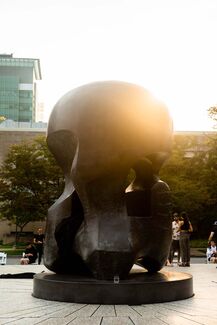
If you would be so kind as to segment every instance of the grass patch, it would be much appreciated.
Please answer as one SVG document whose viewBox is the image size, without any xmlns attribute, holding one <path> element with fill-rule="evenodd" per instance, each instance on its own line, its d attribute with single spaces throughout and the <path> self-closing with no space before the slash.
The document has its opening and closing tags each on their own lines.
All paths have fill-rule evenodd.
<svg viewBox="0 0 217 325">
<path fill-rule="evenodd" d="M 23 253 L 25 249 L 0 249 L 1 252 L 3 252 L 7 253 L 8 256 L 14 256 L 19 255 L 17 256 L 22 256 L 22 252 Z"/>
<path fill-rule="evenodd" d="M 25 251 L 26 245 L 17 245 L 16 249 L 15 247 L 14 249 L 14 245 L 10 244 L 5 244 L 7 245 L 0 245 L 0 252 L 4 252 L 7 253 L 8 256 L 16 256 L 14 255 L 22 256 L 22 253 Z"/>
<path fill-rule="evenodd" d="M 208 241 L 203 239 L 194 239 L 190 240 L 190 246 L 193 248 L 206 248 L 208 245 Z"/>
</svg>

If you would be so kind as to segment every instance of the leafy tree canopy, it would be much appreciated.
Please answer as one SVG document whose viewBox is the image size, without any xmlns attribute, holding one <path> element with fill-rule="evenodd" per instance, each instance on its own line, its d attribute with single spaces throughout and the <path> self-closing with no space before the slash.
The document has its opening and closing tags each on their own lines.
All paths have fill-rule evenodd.
<svg viewBox="0 0 217 325">
<path fill-rule="evenodd" d="M 1 217 L 6 219 L 17 225 L 22 230 L 25 225 L 31 221 L 37 221 L 44 220 L 48 209 L 61 194 L 64 184 L 62 172 L 57 165 L 55 160 L 49 151 L 44 137 L 38 137 L 32 142 L 24 142 L 18 145 L 13 145 L 10 150 L 0 170 L 0 213 Z"/>
<path fill-rule="evenodd" d="M 0 123 L 1 123 L 7 119 L 5 117 L 0 115 Z"/>
<path fill-rule="evenodd" d="M 217 105 L 213 106 L 212 105 L 209 109 L 208 107 L 208 115 L 209 115 L 212 120 L 213 118 L 213 121 L 217 122 Z"/>
<path fill-rule="evenodd" d="M 161 170 L 161 178 L 168 183 L 171 189 L 172 197 L 172 210 L 177 212 L 186 211 L 189 215 L 194 226 L 194 230 L 202 234 L 204 232 L 208 233 L 208 229 L 201 229 L 201 223 L 207 224 L 207 228 L 210 228 L 216 209 L 217 177 L 217 140 L 216 136 L 212 136 L 212 138 L 207 138 L 204 134 L 202 144 L 201 140 L 194 136 L 190 137 L 181 135 L 176 135 L 174 138 L 174 143 L 172 155 Z"/>
</svg>

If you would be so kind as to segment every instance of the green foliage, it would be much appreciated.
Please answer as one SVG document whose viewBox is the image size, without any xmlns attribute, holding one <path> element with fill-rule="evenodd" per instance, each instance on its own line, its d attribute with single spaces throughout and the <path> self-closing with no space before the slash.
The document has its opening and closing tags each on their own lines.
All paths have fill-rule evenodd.
<svg viewBox="0 0 217 325">
<path fill-rule="evenodd" d="M 47 210 L 59 196 L 62 191 L 64 183 L 62 173 L 52 155 L 49 151 L 44 137 L 38 137 L 32 143 L 24 142 L 18 145 L 13 145 L 10 150 L 0 170 L 0 213 L 2 218 L 6 219 L 20 227 L 21 232 L 25 225 L 31 221 L 37 221 L 44 220 L 47 213 Z"/>
<path fill-rule="evenodd" d="M 213 106 L 208 109 L 208 114 L 211 119 L 216 122 L 217 122 L 217 105 L 215 106 Z"/>
<path fill-rule="evenodd" d="M 0 123 L 1 123 L 7 119 L 5 117 L 0 115 Z"/>
<path fill-rule="evenodd" d="M 174 143 L 172 155 L 161 170 L 161 179 L 167 182 L 171 189 L 172 197 L 172 207 L 173 211 L 187 211 L 193 224 L 194 230 L 194 234 L 198 232 L 203 236 L 207 236 L 211 226 L 213 219 L 217 213 L 216 205 L 217 181 L 217 138 L 215 136 L 210 139 L 203 138 L 203 142 L 200 143 L 201 140 L 194 136 L 190 137 L 188 136 L 178 135 L 174 137 Z"/>
<path fill-rule="evenodd" d="M 192 239 L 190 242 L 191 247 L 196 248 L 206 248 L 208 244 L 207 239 L 201 240 L 203 239 Z"/>
</svg>

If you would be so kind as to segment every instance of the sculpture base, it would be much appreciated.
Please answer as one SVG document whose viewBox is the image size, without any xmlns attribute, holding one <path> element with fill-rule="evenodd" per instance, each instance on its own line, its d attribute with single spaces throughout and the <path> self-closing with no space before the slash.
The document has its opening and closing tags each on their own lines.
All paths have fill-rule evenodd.
<svg viewBox="0 0 217 325">
<path fill-rule="evenodd" d="M 42 299 L 67 302 L 98 304 L 127 304 L 132 305 L 154 303 L 159 303 L 185 299 L 193 296 L 193 279 L 190 274 L 175 272 L 169 272 L 161 271 L 154 274 L 150 274 L 144 270 L 136 269 L 132 268 L 127 280 L 121 280 L 117 283 L 117 278 L 115 282 L 111 281 L 97 280 L 90 277 L 86 277 L 70 275 L 65 275 L 49 273 L 42 273 L 34 275 L 33 286 L 33 296 Z"/>
</svg>

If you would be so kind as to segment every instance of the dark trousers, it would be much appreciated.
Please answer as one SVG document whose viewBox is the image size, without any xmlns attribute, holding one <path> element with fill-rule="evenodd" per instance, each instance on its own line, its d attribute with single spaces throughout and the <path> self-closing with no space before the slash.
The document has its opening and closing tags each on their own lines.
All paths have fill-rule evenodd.
<svg viewBox="0 0 217 325">
<path fill-rule="evenodd" d="M 180 261 L 180 245 L 179 240 L 172 240 L 170 251 L 169 258 L 169 262 L 172 263 L 173 261 L 174 255 L 176 251 L 178 255 L 177 258 L 179 263 Z"/>
<path fill-rule="evenodd" d="M 38 259 L 38 263 L 40 266 L 42 258 L 43 254 L 43 245 L 37 245 Z"/>
<path fill-rule="evenodd" d="M 187 264 L 185 263 L 190 263 L 190 234 L 187 232 L 181 232 L 180 235 L 180 251 L 181 255 L 182 263 Z"/>
</svg>

